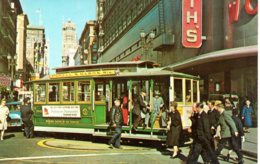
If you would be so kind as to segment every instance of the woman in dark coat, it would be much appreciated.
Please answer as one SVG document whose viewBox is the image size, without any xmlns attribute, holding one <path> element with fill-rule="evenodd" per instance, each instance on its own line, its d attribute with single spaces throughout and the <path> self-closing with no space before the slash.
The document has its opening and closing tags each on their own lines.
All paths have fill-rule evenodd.
<svg viewBox="0 0 260 164">
<path fill-rule="evenodd" d="M 249 133 L 249 129 L 252 125 L 252 116 L 253 110 L 250 104 L 252 103 L 248 100 L 247 99 L 246 104 L 243 108 L 242 113 L 242 120 L 244 120 L 245 129 L 246 130 L 244 131 Z"/>
<path fill-rule="evenodd" d="M 173 153 L 172 158 L 175 158 L 177 155 L 179 150 L 178 145 L 179 147 L 179 141 L 182 129 L 182 123 L 180 114 L 177 109 L 177 103 L 175 102 L 170 102 L 170 107 L 169 120 L 167 125 L 167 129 L 169 130 L 167 134 L 167 145 L 170 147 L 174 146 L 173 147 Z"/>
</svg>

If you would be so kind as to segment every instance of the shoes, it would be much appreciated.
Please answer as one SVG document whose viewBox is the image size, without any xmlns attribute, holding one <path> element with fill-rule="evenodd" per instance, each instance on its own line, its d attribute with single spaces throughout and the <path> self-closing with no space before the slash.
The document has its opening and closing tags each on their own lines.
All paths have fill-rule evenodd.
<svg viewBox="0 0 260 164">
<path fill-rule="evenodd" d="M 244 160 L 242 159 L 241 158 L 238 162 L 238 164 L 244 164 Z"/>
<path fill-rule="evenodd" d="M 132 131 L 133 133 L 137 132 L 137 128 L 134 128 L 133 126 Z"/>
<path fill-rule="evenodd" d="M 120 146 L 116 149 L 121 149 L 122 151 L 123 147 L 121 146 Z"/>
<path fill-rule="evenodd" d="M 172 153 L 174 154 L 170 157 L 172 158 L 176 158 L 178 154 L 179 153 Z"/>
<path fill-rule="evenodd" d="M 112 149 L 116 148 L 114 147 L 113 144 L 109 144 L 109 148 Z"/>
<path fill-rule="evenodd" d="M 226 157 L 224 157 L 224 161 L 229 161 L 230 157 L 230 153 L 229 155 L 228 153 Z"/>
</svg>

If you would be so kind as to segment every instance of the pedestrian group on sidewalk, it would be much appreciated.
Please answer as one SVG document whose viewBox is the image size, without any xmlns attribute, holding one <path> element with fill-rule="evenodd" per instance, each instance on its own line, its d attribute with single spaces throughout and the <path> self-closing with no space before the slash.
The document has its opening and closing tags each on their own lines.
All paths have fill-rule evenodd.
<svg viewBox="0 0 260 164">
<path fill-rule="evenodd" d="M 196 164 L 200 155 L 205 163 L 209 164 L 219 164 L 218 156 L 220 155 L 223 148 L 228 144 L 228 153 L 222 158 L 226 161 L 229 161 L 231 153 L 234 151 L 237 156 L 237 160 L 238 164 L 244 163 L 243 159 L 243 155 L 241 151 L 241 144 L 245 141 L 244 132 L 248 132 L 248 128 L 252 126 L 252 120 L 251 115 L 253 111 L 249 100 L 246 101 L 246 104 L 243 108 L 241 115 L 246 129 L 243 129 L 243 124 L 239 116 L 238 110 L 228 98 L 223 103 L 220 100 L 203 102 L 194 104 L 190 115 L 190 119 L 193 125 L 187 130 L 193 141 L 190 146 L 190 150 L 186 160 L 186 164 Z M 181 145 L 180 141 L 184 130 L 182 126 L 182 121 L 181 116 L 178 110 L 178 106 L 177 102 L 170 102 L 168 110 L 162 110 L 165 105 L 159 91 L 154 92 L 153 107 L 154 111 L 150 112 L 151 106 L 145 101 L 146 91 L 142 89 L 140 93 L 133 98 L 133 121 L 132 132 L 134 133 L 138 130 L 138 126 L 142 125 L 144 130 L 145 129 L 153 125 L 156 118 L 159 114 L 161 118 L 161 127 L 167 129 L 167 134 L 166 145 L 174 151 L 170 158 L 176 158 L 182 152 L 179 148 Z M 129 118 L 128 113 L 124 114 L 127 107 L 127 103 L 125 93 L 124 97 L 115 99 L 111 112 L 111 127 L 115 127 L 115 132 L 109 142 L 110 148 L 122 148 L 120 142 L 123 125 L 128 125 L 128 120 Z"/>
</svg>

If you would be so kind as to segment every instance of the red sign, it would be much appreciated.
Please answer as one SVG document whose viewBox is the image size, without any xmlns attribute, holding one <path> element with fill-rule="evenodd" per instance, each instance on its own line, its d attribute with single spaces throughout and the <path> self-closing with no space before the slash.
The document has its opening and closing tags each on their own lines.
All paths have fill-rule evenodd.
<svg viewBox="0 0 260 164">
<path fill-rule="evenodd" d="M 230 23 L 233 23 L 238 21 L 239 19 L 240 9 L 241 1 L 239 0 L 234 0 L 228 4 L 229 19 Z M 250 15 L 253 15 L 257 14 L 258 10 L 258 5 L 256 1 L 256 4 L 253 8 L 253 5 L 252 0 L 246 0 L 244 5 L 246 13 Z"/>
<path fill-rule="evenodd" d="M 252 0 L 246 0 L 245 5 L 245 9 L 247 13 L 251 15 L 255 15 L 258 11 L 258 4 L 255 5 L 257 6 L 253 7 L 252 2 Z M 255 1 L 257 2 L 257 0 Z"/>
<path fill-rule="evenodd" d="M 138 61 L 143 57 L 139 54 L 137 55 L 133 58 L 132 57 L 131 61 Z"/>
<path fill-rule="evenodd" d="M 238 21 L 239 13 L 240 4 L 240 0 L 236 0 L 231 3 L 229 3 L 228 7 L 229 17 L 230 23 L 233 23 L 234 21 Z"/>
<path fill-rule="evenodd" d="M 202 0 L 183 0 L 182 3 L 182 43 L 184 47 L 191 48 L 199 48 L 202 44 Z"/>
<path fill-rule="evenodd" d="M 10 87 L 11 85 L 11 78 L 6 76 L 0 76 L 0 86 Z"/>
</svg>

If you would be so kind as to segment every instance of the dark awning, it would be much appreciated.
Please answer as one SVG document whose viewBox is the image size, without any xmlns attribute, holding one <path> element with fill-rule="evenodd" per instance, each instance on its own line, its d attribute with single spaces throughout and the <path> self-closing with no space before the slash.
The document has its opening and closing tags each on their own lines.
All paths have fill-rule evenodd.
<svg viewBox="0 0 260 164">
<path fill-rule="evenodd" d="M 257 56 L 258 52 L 258 46 L 256 45 L 252 45 L 254 46 L 250 46 L 235 48 L 228 49 L 217 51 L 212 52 L 201 55 L 188 59 L 184 61 L 169 65 L 163 68 L 165 69 L 169 69 L 177 71 L 178 70 L 185 69 L 190 67 L 197 66 L 203 64 L 217 61 L 235 59 L 240 58 L 244 58 L 248 57 Z"/>
</svg>

